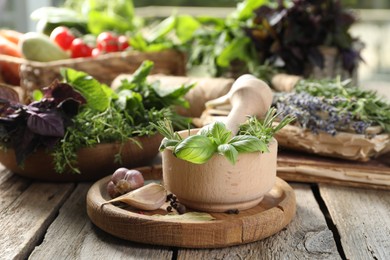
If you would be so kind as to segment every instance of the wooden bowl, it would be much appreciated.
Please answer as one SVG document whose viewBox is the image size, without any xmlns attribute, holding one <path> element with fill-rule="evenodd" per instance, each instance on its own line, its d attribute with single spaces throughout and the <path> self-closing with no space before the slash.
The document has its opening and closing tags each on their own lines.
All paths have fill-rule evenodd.
<svg viewBox="0 0 390 260">
<path fill-rule="evenodd" d="M 234 165 L 221 155 L 217 154 L 213 155 L 211 159 L 205 163 L 201 164 L 192 163 L 178 158 L 173 155 L 172 150 L 168 148 L 163 151 L 162 155 L 163 177 L 164 184 L 167 189 L 176 195 L 179 201 L 186 206 L 198 210 L 208 212 L 224 212 L 228 210 L 244 210 L 258 205 L 268 191 L 269 192 L 274 185 L 276 179 L 277 141 L 274 139 L 269 145 L 269 152 L 261 153 L 262 152 L 244 153 L 239 154 L 236 164 Z M 182 136 L 188 134 L 187 130 L 179 132 Z M 199 129 L 191 129 L 192 134 L 196 133 Z"/>
<path fill-rule="evenodd" d="M 11 171 L 19 175 L 30 178 L 43 181 L 63 182 L 80 181 L 94 181 L 111 174 L 119 167 L 137 167 L 145 165 L 153 159 L 157 155 L 159 146 L 162 139 L 161 135 L 154 135 L 134 138 L 143 146 L 141 148 L 131 140 L 124 144 L 121 154 L 122 160 L 121 164 L 115 162 L 115 155 L 118 154 L 121 144 L 119 143 L 109 143 L 99 144 L 93 147 L 80 149 L 77 154 L 78 158 L 78 166 L 82 174 L 67 172 L 59 174 L 54 170 L 53 157 L 47 152 L 43 150 L 39 150 L 27 157 L 23 166 L 18 166 L 16 162 L 14 151 L 13 149 L 0 149 L 0 162 Z"/>
</svg>

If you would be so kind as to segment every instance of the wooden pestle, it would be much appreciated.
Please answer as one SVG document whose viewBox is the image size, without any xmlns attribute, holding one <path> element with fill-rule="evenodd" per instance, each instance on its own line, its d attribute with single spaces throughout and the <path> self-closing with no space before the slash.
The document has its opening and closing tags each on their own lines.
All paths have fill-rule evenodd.
<svg viewBox="0 0 390 260">
<path fill-rule="evenodd" d="M 233 135 L 237 134 L 240 125 L 246 121 L 248 116 L 253 116 L 262 117 L 269 109 L 272 103 L 273 94 L 269 86 L 263 81 L 249 74 L 246 74 L 241 76 L 235 81 L 227 94 L 216 99 L 206 102 L 206 108 L 211 108 L 216 106 L 231 103 L 232 108 L 225 121 L 226 127 L 231 131 Z"/>
</svg>

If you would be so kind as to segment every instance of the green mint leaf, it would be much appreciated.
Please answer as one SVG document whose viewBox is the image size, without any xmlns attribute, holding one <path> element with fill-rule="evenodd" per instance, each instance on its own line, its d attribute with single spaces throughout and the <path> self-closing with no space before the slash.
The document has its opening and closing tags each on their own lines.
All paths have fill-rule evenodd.
<svg viewBox="0 0 390 260">
<path fill-rule="evenodd" d="M 236 163 L 238 155 L 238 151 L 237 150 L 233 145 L 229 144 L 222 144 L 218 146 L 218 153 L 226 157 L 233 165 Z"/>
<path fill-rule="evenodd" d="M 185 160 L 193 163 L 200 164 L 207 162 L 213 155 L 216 152 L 217 148 L 214 144 L 208 137 L 201 135 L 194 135 L 188 137 L 181 142 L 176 146 L 174 150 L 174 154 L 177 158 Z"/>
<path fill-rule="evenodd" d="M 236 150 L 240 153 L 249 152 L 247 153 L 260 151 L 261 152 L 267 152 L 269 151 L 267 145 L 262 141 L 256 137 L 254 136 L 244 135 L 240 135 L 232 138 L 229 142 L 229 144 L 230 144 L 236 148 Z"/>
<path fill-rule="evenodd" d="M 103 111 L 107 109 L 110 105 L 111 99 L 114 95 L 113 90 L 110 90 L 108 86 L 102 84 L 91 76 L 84 72 L 74 70 L 74 69 L 67 68 L 65 69 L 61 69 L 61 73 L 66 82 L 72 86 L 76 90 L 80 92 L 83 97 L 87 100 L 87 105 L 90 107 L 99 111 Z"/>
</svg>

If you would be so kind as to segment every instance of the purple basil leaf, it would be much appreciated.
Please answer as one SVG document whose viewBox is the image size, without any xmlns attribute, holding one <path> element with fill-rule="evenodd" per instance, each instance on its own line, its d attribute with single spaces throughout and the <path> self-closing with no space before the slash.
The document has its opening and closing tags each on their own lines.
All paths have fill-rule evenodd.
<svg viewBox="0 0 390 260">
<path fill-rule="evenodd" d="M 27 121 L 27 125 L 30 130 L 35 133 L 40 135 L 47 136 L 63 137 L 64 135 L 64 127 L 62 118 L 59 112 L 51 112 L 49 113 L 32 113 L 29 117 Z"/>
<path fill-rule="evenodd" d="M 79 101 L 72 98 L 68 98 L 61 102 L 58 106 L 67 116 L 72 117 L 77 115 L 79 111 L 80 103 Z"/>
<path fill-rule="evenodd" d="M 37 148 L 38 144 L 34 139 L 35 135 L 35 134 L 28 129 L 25 125 L 20 125 L 17 129 L 17 130 L 12 133 L 13 137 L 12 142 L 13 140 L 12 147 L 14 148 L 16 160 L 18 165 L 19 165 L 24 161 L 26 157 L 30 154 Z"/>
<path fill-rule="evenodd" d="M 40 142 L 42 145 L 50 150 L 54 149 L 55 145 L 61 140 L 61 137 L 46 137 L 42 138 L 41 136 L 40 141 Z"/>
<path fill-rule="evenodd" d="M 72 98 L 79 101 L 82 105 L 86 103 L 86 99 L 70 85 L 66 83 L 61 83 L 57 81 L 54 81 L 49 87 L 44 89 L 45 93 L 44 97 L 47 98 L 52 98 L 56 105 L 60 104 L 60 103 L 69 98 Z"/>
</svg>

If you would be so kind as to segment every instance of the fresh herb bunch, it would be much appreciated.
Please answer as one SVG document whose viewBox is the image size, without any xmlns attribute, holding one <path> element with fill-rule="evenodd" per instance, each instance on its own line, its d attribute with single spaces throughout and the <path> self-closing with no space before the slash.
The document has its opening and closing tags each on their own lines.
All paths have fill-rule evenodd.
<svg viewBox="0 0 390 260">
<path fill-rule="evenodd" d="M 10 96 L 0 90 L 0 136 L 3 146 L 14 148 L 18 164 L 22 164 L 25 158 L 39 148 L 48 148 L 54 157 L 55 170 L 59 173 L 69 170 L 78 174 L 76 151 L 83 147 L 90 147 L 100 143 L 107 143 L 118 142 L 123 144 L 137 136 L 156 134 L 156 130 L 148 122 L 169 118 L 179 130 L 189 126 L 189 119 L 178 115 L 173 108 L 178 105 L 188 107 L 188 103 L 183 96 L 194 86 L 189 84 L 174 88 L 162 88 L 158 82 L 148 83 L 146 79 L 154 64 L 146 60 L 133 75 L 132 79 L 125 81 L 115 90 L 101 83 L 86 73 L 70 69 L 62 69 L 63 83 L 56 81 L 42 92 L 37 90 L 33 95 L 40 100 L 27 105 L 20 104 L 17 100 L 1 99 Z M 120 161 L 120 150 L 116 156 L 116 160 Z"/>
<path fill-rule="evenodd" d="M 245 29 L 251 21 L 255 10 L 264 4 L 268 4 L 268 0 L 245 0 L 238 4 L 236 9 L 225 18 L 205 17 L 199 18 L 201 25 L 194 33 L 191 40 L 187 45 L 187 51 L 189 54 L 188 65 L 190 73 L 199 73 L 214 76 L 223 76 L 236 77 L 245 73 L 249 73 L 270 82 L 273 75 L 277 72 L 274 66 L 265 60 L 258 57 L 258 53 L 251 39 L 247 34 Z"/>
<path fill-rule="evenodd" d="M 115 91 L 96 81 L 87 74 L 68 69 L 63 71 L 64 79 L 71 85 L 87 97 L 87 106 L 81 110 L 79 114 L 73 119 L 72 126 L 68 128 L 64 137 L 56 147 L 53 154 L 55 159 L 55 168 L 57 172 L 64 172 L 68 167 L 74 172 L 79 172 L 76 165 L 77 159 L 76 155 L 77 150 L 83 147 L 89 147 L 101 143 L 119 142 L 123 144 L 135 136 L 150 135 L 155 134 L 156 130 L 149 124 L 169 117 L 177 129 L 182 129 L 188 126 L 189 122 L 188 118 L 182 117 L 174 112 L 174 106 L 178 106 L 188 107 L 189 105 L 183 96 L 195 85 L 191 84 L 183 85 L 177 88 L 162 88 L 158 81 L 149 84 L 146 79 L 153 67 L 153 62 L 149 61 L 144 61 L 130 80 L 124 80 L 122 83 Z M 117 161 L 121 161 L 120 150 L 115 157 Z M 102 107 L 97 106 L 96 104 L 102 105 Z"/>
<path fill-rule="evenodd" d="M 6 88 L 2 88 L 0 102 L 0 140 L 3 147 L 14 149 L 17 164 L 21 165 L 27 156 L 39 148 L 53 148 L 58 141 L 63 137 L 67 127 L 71 124 L 71 120 L 77 113 L 80 106 L 86 103 L 86 100 L 68 84 L 55 81 L 52 85 L 47 88 L 45 94 L 41 100 L 27 105 L 20 103 L 18 99 L 10 100 Z"/>
<path fill-rule="evenodd" d="M 279 0 L 276 5 L 263 5 L 256 9 L 252 24 L 246 27 L 246 31 L 255 46 L 258 53 L 257 57 L 264 61 L 267 60 L 273 65 L 280 67 L 290 74 L 304 75 L 308 63 L 321 68 L 324 68 L 324 57 L 320 50 L 321 46 L 336 47 L 341 56 L 342 64 L 344 69 L 352 73 L 360 60 L 360 51 L 355 47 L 359 42 L 350 35 L 349 29 L 355 21 L 355 17 L 343 8 L 340 0 L 319 0 L 313 1 L 301 0 L 289 1 Z"/>
<path fill-rule="evenodd" d="M 281 115 L 290 114 L 296 117 L 296 124 L 303 128 L 307 128 L 314 133 L 321 131 L 325 132 L 331 135 L 336 135 L 338 131 L 352 131 L 359 134 L 365 134 L 368 127 L 373 126 L 381 126 L 384 132 L 390 132 L 390 104 L 382 100 L 375 92 L 362 89 L 351 85 L 349 80 L 341 82 L 339 78 L 337 79 L 310 80 L 308 79 L 299 81 L 295 89 L 295 93 L 283 93 L 277 94 L 274 103 Z"/>
<path fill-rule="evenodd" d="M 264 120 L 260 120 L 255 117 L 250 117 L 248 121 L 240 126 L 239 135 L 233 136 L 231 131 L 227 129 L 224 123 L 218 121 L 205 126 L 200 129 L 197 134 L 189 136 L 183 139 L 178 133 L 174 132 L 169 120 L 161 121 L 153 125 L 164 137 L 160 147 L 161 151 L 169 147 L 171 148 L 174 155 L 178 158 L 197 164 L 201 164 L 205 163 L 215 154 L 219 154 L 226 157 L 232 164 L 235 164 L 239 153 L 264 152 L 268 152 L 268 145 L 274 134 L 294 119 L 288 115 L 279 122 L 276 126 L 272 123 L 280 116 L 276 113 L 276 109 L 272 108 L 267 113 Z"/>
</svg>

